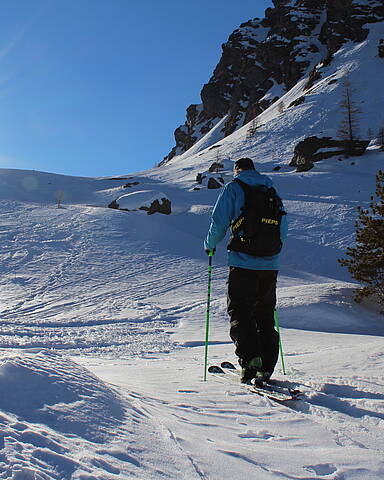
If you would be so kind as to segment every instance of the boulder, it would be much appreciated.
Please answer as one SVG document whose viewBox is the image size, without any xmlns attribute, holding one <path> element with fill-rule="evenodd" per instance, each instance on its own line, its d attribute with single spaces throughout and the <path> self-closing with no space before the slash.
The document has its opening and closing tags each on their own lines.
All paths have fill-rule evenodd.
<svg viewBox="0 0 384 480">
<path fill-rule="evenodd" d="M 143 206 L 138 209 L 142 210 L 146 211 L 148 215 L 150 215 L 156 213 L 160 213 L 168 215 L 171 214 L 171 204 L 170 200 L 164 197 L 165 198 L 161 198 L 161 203 L 157 199 L 153 201 L 149 207 Z"/>
<path fill-rule="evenodd" d="M 296 106 L 298 106 L 305 102 L 305 96 L 300 96 L 295 100 L 290 103 L 288 107 L 289 108 Z"/>
<path fill-rule="evenodd" d="M 210 189 L 215 189 L 222 188 L 220 187 L 224 184 L 224 180 L 222 179 L 221 178 L 222 182 L 220 184 L 219 181 L 212 177 L 211 176 L 208 180 L 207 188 Z"/>
<path fill-rule="evenodd" d="M 349 155 L 354 156 L 360 156 L 364 154 L 370 142 L 370 140 L 355 140 L 351 142 L 349 141 L 344 141 L 345 152 Z"/>
<path fill-rule="evenodd" d="M 113 200 L 108 206 L 108 208 L 117 209 L 119 209 L 119 205 L 117 204 L 116 200 Z"/>
<path fill-rule="evenodd" d="M 138 191 L 123 195 L 111 202 L 108 206 L 110 208 L 126 211 L 146 211 L 148 215 L 156 213 L 160 213 L 168 215 L 171 214 L 171 202 L 164 193 L 148 190 Z"/>
<path fill-rule="evenodd" d="M 211 173 L 217 173 L 219 170 L 224 168 L 224 165 L 222 163 L 218 162 L 213 162 L 211 166 L 209 168 L 208 172 Z"/>
<path fill-rule="evenodd" d="M 203 180 L 207 177 L 201 173 L 198 173 L 196 177 L 196 181 L 200 186 L 203 182 Z"/>
<path fill-rule="evenodd" d="M 345 154 L 358 156 L 364 153 L 370 141 L 358 140 L 351 142 L 340 140 L 336 140 L 330 137 L 325 137 L 319 138 L 315 136 L 311 136 L 306 138 L 297 144 L 294 150 L 294 155 L 289 165 L 297 167 L 297 171 L 306 171 L 312 168 L 314 163 L 321 160 L 335 156 L 345 155 Z"/>
<path fill-rule="evenodd" d="M 135 186 L 136 186 L 141 182 L 134 181 L 136 182 L 130 182 L 124 185 L 123 188 L 129 188 Z"/>
<path fill-rule="evenodd" d="M 313 163 L 317 161 L 337 155 L 341 155 L 345 153 L 344 142 L 330 138 L 332 137 L 325 137 L 319 138 L 315 136 L 311 136 L 306 138 L 297 144 L 294 150 L 294 155 L 289 165 L 294 166 L 303 171 L 313 167 Z"/>
</svg>

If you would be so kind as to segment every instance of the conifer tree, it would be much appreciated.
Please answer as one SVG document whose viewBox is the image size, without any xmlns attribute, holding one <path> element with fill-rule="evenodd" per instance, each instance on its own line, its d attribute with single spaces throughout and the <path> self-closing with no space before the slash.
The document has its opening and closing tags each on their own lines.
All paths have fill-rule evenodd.
<svg viewBox="0 0 384 480">
<path fill-rule="evenodd" d="M 353 149 L 354 143 L 358 138 L 359 133 L 358 116 L 361 111 L 356 105 L 353 98 L 354 91 L 352 88 L 351 83 L 348 79 L 344 81 L 344 87 L 342 95 L 342 100 L 340 104 L 342 110 L 343 116 L 339 126 L 338 134 L 341 139 L 345 141 L 345 149 L 348 154 L 353 154 L 354 148 Z"/>
<path fill-rule="evenodd" d="M 384 306 L 384 171 L 380 170 L 376 177 L 376 198 L 372 196 L 369 209 L 365 209 L 358 207 L 359 214 L 356 224 L 356 247 L 347 249 L 347 255 L 351 258 L 338 260 L 341 265 L 347 267 L 352 277 L 359 281 L 364 286 L 356 291 L 355 301 L 360 302 L 365 297 L 372 296 L 376 297 L 380 305 Z M 384 313 L 384 308 L 381 312 Z"/>
</svg>

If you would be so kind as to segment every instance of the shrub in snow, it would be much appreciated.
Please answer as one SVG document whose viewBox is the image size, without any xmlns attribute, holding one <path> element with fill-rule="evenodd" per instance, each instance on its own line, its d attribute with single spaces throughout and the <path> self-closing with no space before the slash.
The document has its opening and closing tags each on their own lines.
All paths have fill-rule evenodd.
<svg viewBox="0 0 384 480">
<path fill-rule="evenodd" d="M 346 253 L 351 258 L 347 259 L 340 259 L 339 263 L 347 268 L 353 278 L 361 282 L 364 286 L 356 291 L 355 301 L 360 302 L 364 297 L 373 296 L 377 298 L 380 305 L 384 306 L 384 171 L 379 171 L 376 177 L 376 193 L 377 201 L 372 195 L 369 209 L 365 209 L 358 207 L 359 214 L 356 224 L 356 240 L 357 246 L 353 248 L 348 248 Z M 384 309 L 380 312 L 384 313 Z"/>
<path fill-rule="evenodd" d="M 61 208 L 63 202 L 65 197 L 65 194 L 63 190 L 57 190 L 55 193 L 55 198 L 57 206 L 57 208 Z"/>
<path fill-rule="evenodd" d="M 260 126 L 259 121 L 257 117 L 255 117 L 250 124 L 250 125 L 247 131 L 247 137 L 251 137 L 255 134 L 257 130 Z"/>
<path fill-rule="evenodd" d="M 280 114 L 284 112 L 285 106 L 284 102 L 282 100 L 278 105 L 277 110 L 278 108 L 278 113 L 280 113 Z"/>
</svg>

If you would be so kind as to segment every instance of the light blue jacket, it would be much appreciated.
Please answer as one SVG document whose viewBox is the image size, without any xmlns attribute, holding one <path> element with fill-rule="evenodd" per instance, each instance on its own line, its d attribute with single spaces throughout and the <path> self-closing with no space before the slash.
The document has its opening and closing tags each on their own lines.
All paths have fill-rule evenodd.
<svg viewBox="0 0 384 480">
<path fill-rule="evenodd" d="M 232 181 L 225 186 L 216 203 L 212 214 L 211 223 L 207 236 L 204 243 L 204 248 L 211 250 L 224 238 L 228 229 L 233 221 L 241 215 L 241 209 L 244 204 L 244 193 L 240 185 Z M 228 251 L 228 265 L 231 266 L 255 270 L 279 270 L 279 254 L 268 257 L 255 257 L 244 253 L 232 251 Z M 274 182 L 267 176 L 259 173 L 255 170 L 245 170 L 235 177 L 250 185 L 264 185 L 268 187 L 272 187 Z M 287 216 L 283 215 L 280 230 L 280 234 L 282 242 L 286 239 L 288 230 Z"/>
</svg>

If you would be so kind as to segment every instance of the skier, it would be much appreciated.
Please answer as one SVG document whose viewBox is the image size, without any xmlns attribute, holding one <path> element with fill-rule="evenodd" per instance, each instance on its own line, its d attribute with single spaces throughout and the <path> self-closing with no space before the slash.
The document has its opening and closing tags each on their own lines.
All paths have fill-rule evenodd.
<svg viewBox="0 0 384 480">
<path fill-rule="evenodd" d="M 257 172 L 251 158 L 241 158 L 234 163 L 234 181 L 227 184 L 219 197 L 213 210 L 210 227 L 204 243 L 204 248 L 207 254 L 215 252 L 217 244 L 225 237 L 228 228 L 232 228 L 232 238 L 228 245 L 228 259 L 229 271 L 228 282 L 227 311 L 230 317 L 230 336 L 236 347 L 235 351 L 241 368 L 241 383 L 247 383 L 268 381 L 273 372 L 278 359 L 279 347 L 279 338 L 274 326 L 274 311 L 276 303 L 276 286 L 279 264 L 279 254 L 273 250 L 272 254 L 259 256 L 243 252 L 248 249 L 235 247 L 239 244 L 243 245 L 247 244 L 240 236 L 244 229 L 239 232 L 233 229 L 239 224 L 245 227 L 245 220 L 240 218 L 245 209 L 245 203 L 251 193 L 245 193 L 250 190 L 249 185 L 254 191 L 258 186 L 262 190 L 274 193 L 278 202 L 279 218 L 277 232 L 279 246 L 276 250 L 279 252 L 288 230 L 286 216 L 280 199 L 273 188 L 273 184 L 270 178 Z M 277 220 L 263 219 L 266 224 L 277 224 Z M 272 237 L 266 239 L 266 245 L 276 243 Z M 262 227 L 257 226 L 257 230 L 262 231 Z"/>
</svg>

